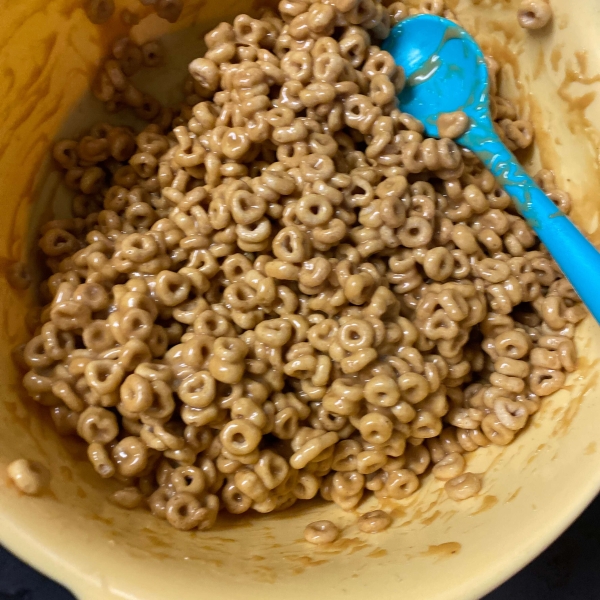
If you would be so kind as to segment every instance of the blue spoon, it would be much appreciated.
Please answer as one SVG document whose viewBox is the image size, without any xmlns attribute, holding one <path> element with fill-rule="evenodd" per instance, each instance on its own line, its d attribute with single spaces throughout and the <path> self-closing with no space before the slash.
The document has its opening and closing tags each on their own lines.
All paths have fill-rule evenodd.
<svg viewBox="0 0 600 600">
<path fill-rule="evenodd" d="M 399 96 L 401 109 L 422 121 L 427 135 L 440 138 L 436 121 L 440 114 L 462 110 L 470 119 L 469 129 L 455 141 L 476 154 L 514 200 L 517 209 L 535 231 L 595 318 L 600 322 L 600 254 L 545 194 L 519 164 L 494 131 L 489 106 L 489 78 L 483 54 L 474 39 L 462 28 L 453 22 L 433 15 L 418 15 L 399 22 L 392 30 L 382 47 L 390 53 L 397 64 L 403 66 L 406 76 L 406 84 Z"/>
</svg>

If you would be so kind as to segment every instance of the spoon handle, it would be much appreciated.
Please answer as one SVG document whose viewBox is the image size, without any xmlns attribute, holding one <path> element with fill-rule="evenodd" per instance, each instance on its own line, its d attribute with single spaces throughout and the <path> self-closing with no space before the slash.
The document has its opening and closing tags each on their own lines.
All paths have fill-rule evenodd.
<svg viewBox="0 0 600 600">
<path fill-rule="evenodd" d="M 566 216 L 546 195 L 521 166 L 494 131 L 490 123 L 488 127 L 475 126 L 458 141 L 475 152 L 499 183 L 514 200 L 517 209 L 535 231 L 573 287 L 598 322 L 600 322 L 600 253 L 584 236 Z"/>
</svg>

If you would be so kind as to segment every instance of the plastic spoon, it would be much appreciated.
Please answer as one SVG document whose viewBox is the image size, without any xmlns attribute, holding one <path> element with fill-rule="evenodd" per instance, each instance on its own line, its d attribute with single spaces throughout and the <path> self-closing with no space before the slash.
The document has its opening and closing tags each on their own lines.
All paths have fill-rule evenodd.
<svg viewBox="0 0 600 600">
<path fill-rule="evenodd" d="M 473 38 L 463 29 L 452 21 L 432 15 L 418 15 L 399 22 L 382 45 L 405 70 L 406 84 L 399 96 L 401 109 L 422 121 L 427 135 L 439 138 L 437 123 L 440 114 L 461 110 L 470 117 L 470 128 L 455 141 L 474 152 L 514 200 L 517 209 L 535 231 L 595 318 L 600 322 L 600 254 L 536 184 L 502 142 L 494 130 L 489 107 L 489 77 L 483 53 Z"/>
</svg>

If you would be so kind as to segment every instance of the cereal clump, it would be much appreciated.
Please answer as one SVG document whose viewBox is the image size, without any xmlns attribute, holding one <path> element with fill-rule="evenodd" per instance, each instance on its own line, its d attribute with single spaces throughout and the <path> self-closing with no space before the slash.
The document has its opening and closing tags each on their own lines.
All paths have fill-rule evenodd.
<svg viewBox="0 0 600 600">
<path fill-rule="evenodd" d="M 126 75 L 159 56 L 158 47 L 139 48 L 124 39 L 103 66 L 95 92 L 115 108 L 127 104 L 152 121 L 140 132 L 101 123 L 80 139 L 59 141 L 53 153 L 75 195 L 72 218 L 48 222 L 41 230 L 40 245 L 52 274 L 41 287 L 46 304 L 23 355 L 28 368 L 23 382 L 31 397 L 49 408 L 60 433 L 79 435 L 88 445 L 88 457 L 100 477 L 116 478 L 124 487 L 112 500 L 130 509 L 142 504 L 178 529 L 210 528 L 221 508 L 234 514 L 280 510 L 319 494 L 349 511 L 371 490 L 378 498 L 402 499 L 414 493 L 430 463 L 453 499 L 477 493 L 479 480 L 467 473 L 462 455 L 487 444 L 509 444 L 540 406 L 541 399 L 559 389 L 575 366 L 574 327 L 586 314 L 575 293 L 506 194 L 474 155 L 448 138 L 425 138 L 422 123 L 397 108 L 396 94 L 404 87 L 404 72 L 379 45 L 395 22 L 411 13 L 400 1 L 387 8 L 371 0 L 335 0 L 329 3 L 282 0 L 277 13 L 266 10 L 258 20 L 244 14 L 206 34 L 207 53 L 190 64 L 186 102 L 177 110 L 162 108 L 131 86 Z M 513 105 L 496 94 L 497 62 L 490 60 L 494 115 L 500 135 L 515 148 L 530 145 L 532 126 L 519 118 Z M 567 208 L 570 201 L 546 170 L 538 178 L 550 197 Z M 336 539 L 334 525 L 311 525 L 307 536 Z M 424 10 L 450 15 L 440 1 L 424 3 Z M 363 521 L 366 528 L 382 527 L 387 520 L 381 515 Z"/>
</svg>

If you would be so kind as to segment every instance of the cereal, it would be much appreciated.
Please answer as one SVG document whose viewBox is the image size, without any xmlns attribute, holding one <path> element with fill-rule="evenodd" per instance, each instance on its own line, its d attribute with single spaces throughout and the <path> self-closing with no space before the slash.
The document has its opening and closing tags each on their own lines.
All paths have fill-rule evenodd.
<svg viewBox="0 0 600 600">
<path fill-rule="evenodd" d="M 445 113 L 440 115 L 437 122 L 439 134 L 441 138 L 458 138 L 466 132 L 470 125 L 469 117 L 462 111 L 455 111 L 457 112 Z"/>
<path fill-rule="evenodd" d="M 478 494 L 481 488 L 481 479 L 478 475 L 468 472 L 457 476 L 447 481 L 444 487 L 449 497 L 456 501 L 461 501 L 472 497 Z"/>
<path fill-rule="evenodd" d="M 130 27 L 137 25 L 140 21 L 139 15 L 126 8 L 121 11 L 119 16 L 121 21 L 125 26 Z"/>
<path fill-rule="evenodd" d="M 25 290 L 29 288 L 32 282 L 32 278 L 27 265 L 21 262 L 15 262 L 9 266 L 6 272 L 7 281 L 12 288 L 16 290 Z"/>
<path fill-rule="evenodd" d="M 336 2 L 286 2 L 256 19 L 244 14 L 206 34 L 207 52 L 190 63 L 183 106 L 175 110 L 164 107 L 130 83 L 135 72 L 162 63 L 163 49 L 156 41 L 139 46 L 128 37 L 117 38 L 93 85 L 95 95 L 112 111 L 127 107 L 149 123 L 140 131 L 99 123 L 78 140 L 58 140 L 52 155 L 74 193 L 73 218 L 50 221 L 41 228 L 39 244 L 51 274 L 40 290 L 46 305 L 30 317 L 32 338 L 14 356 L 27 369 L 23 384 L 33 399 L 48 407 L 60 433 L 76 433 L 88 444 L 88 458 L 100 477 L 117 479 L 123 487 L 110 500 L 128 509 L 142 506 L 180 530 L 211 528 L 220 509 L 236 514 L 281 510 L 318 495 L 350 511 L 368 494 L 398 500 L 414 495 L 428 466 L 455 500 L 479 493 L 480 477 L 466 472 L 463 454 L 489 444 L 507 445 L 523 430 L 546 396 L 561 388 L 576 365 L 573 329 L 586 313 L 574 292 L 505 193 L 472 154 L 454 142 L 470 125 L 463 112 L 440 116 L 440 140 L 424 137 L 424 125 L 398 109 L 395 97 L 405 84 L 403 70 L 378 46 L 392 24 L 410 14 L 404 4 Z M 495 89 L 499 64 L 489 60 L 494 116 L 499 133 L 512 148 L 525 148 L 533 142 L 533 129 Z M 557 189 L 551 171 L 541 171 L 537 177 L 546 193 L 560 208 L 569 209 L 569 195 Z M 329 521 L 309 525 L 305 537 L 316 544 L 334 541 L 340 531 Z M 389 516 L 378 511 L 362 516 L 358 527 L 369 533 L 389 527 Z M 161 16 L 174 21 L 184 5 L 178 0 L 149 2 Z M 441 0 L 421 2 L 420 11 L 450 16 Z M 24 288 L 29 279 L 18 265 L 12 284 Z"/>
<path fill-rule="evenodd" d="M 552 20 L 553 14 L 551 6 L 547 0 L 523 0 L 519 6 L 518 15 L 518 20 L 519 24 L 522 28 L 535 30 L 543 28 Z"/>
<path fill-rule="evenodd" d="M 144 498 L 140 491 L 137 487 L 127 487 L 112 493 L 109 497 L 110 501 L 119 506 L 130 510 L 139 507 Z"/>
<path fill-rule="evenodd" d="M 158 16 L 174 24 L 178 19 L 183 9 L 183 0 L 157 0 L 154 6 Z"/>
<path fill-rule="evenodd" d="M 10 478 L 20 491 L 28 495 L 38 495 L 44 487 L 46 478 L 46 471 L 40 464 L 24 459 L 17 459 L 8 465 L 7 471 Z"/>
<path fill-rule="evenodd" d="M 85 4 L 85 11 L 88 18 L 93 24 L 103 24 L 111 17 L 115 9 L 114 0 L 87 0 Z"/>
<path fill-rule="evenodd" d="M 437 461 L 432 470 L 433 476 L 440 480 L 446 481 L 459 476 L 463 471 L 465 467 L 465 460 L 460 452 L 453 452 L 445 455 L 441 460 Z"/>
<path fill-rule="evenodd" d="M 361 515 L 358 521 L 358 526 L 361 531 L 365 533 L 378 533 L 388 528 L 392 524 L 392 519 L 389 514 L 382 510 L 375 510 Z"/>
<path fill-rule="evenodd" d="M 334 542 L 338 537 L 340 533 L 339 529 L 333 522 L 326 520 L 314 521 L 305 527 L 304 534 L 305 540 L 313 544 L 319 545 Z"/>
</svg>

